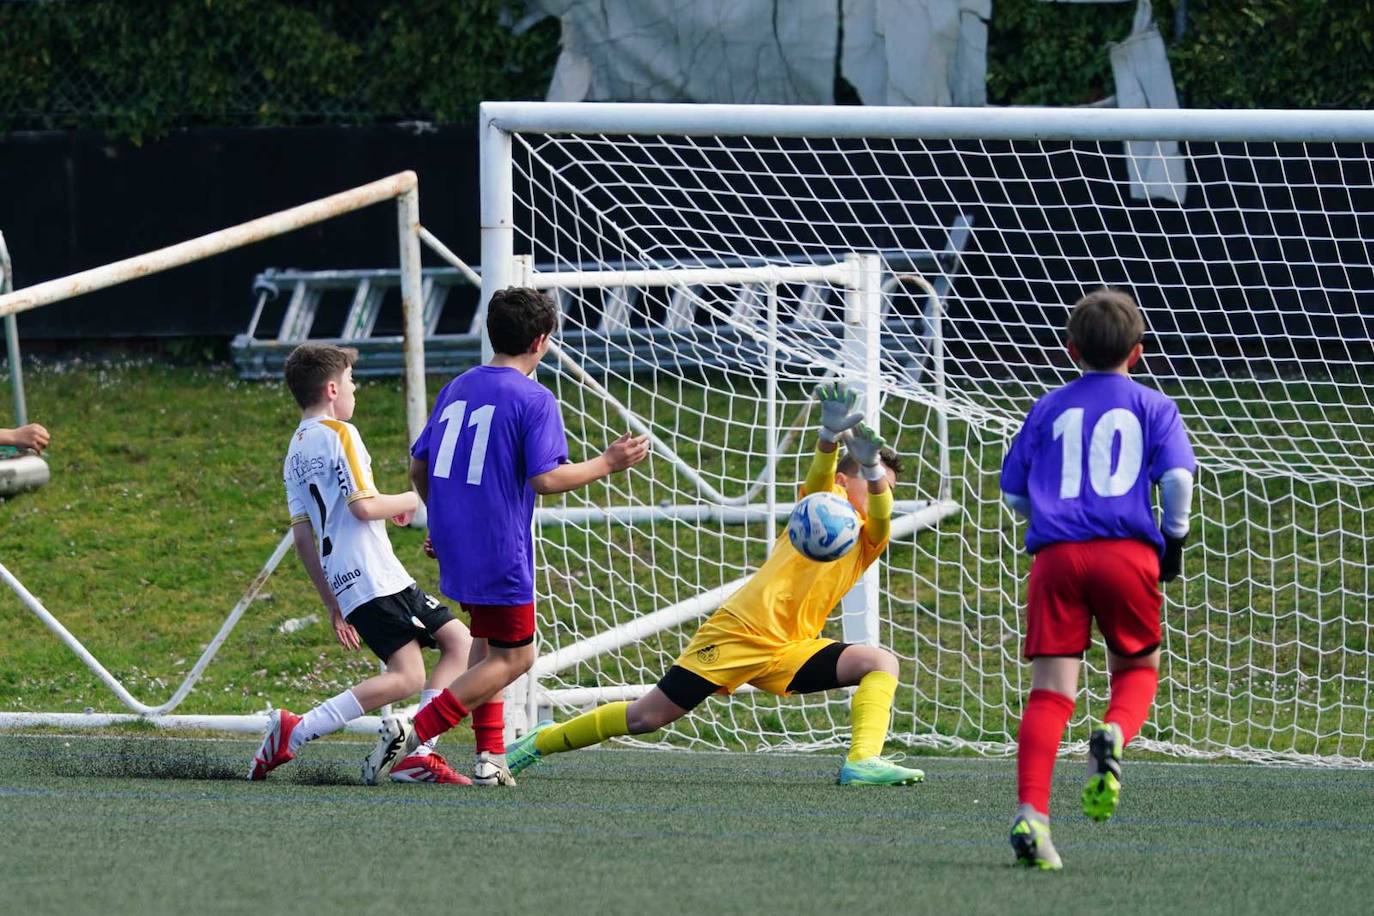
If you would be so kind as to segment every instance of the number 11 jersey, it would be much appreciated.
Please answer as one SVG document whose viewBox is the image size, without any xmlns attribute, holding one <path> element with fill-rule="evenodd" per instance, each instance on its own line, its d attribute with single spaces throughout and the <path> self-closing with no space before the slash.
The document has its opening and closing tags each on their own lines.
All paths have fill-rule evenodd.
<svg viewBox="0 0 1374 916">
<path fill-rule="evenodd" d="M 474 367 L 448 383 L 437 397 L 433 412 L 411 451 L 412 457 L 427 464 L 428 490 L 427 509 L 431 538 L 439 563 L 441 592 L 455 601 L 477 604 L 514 606 L 533 602 L 533 548 L 531 526 L 536 493 L 528 481 L 568 461 L 568 448 L 557 401 L 547 388 L 510 367 L 483 366 Z"/>
<path fill-rule="evenodd" d="M 1033 405 L 1005 457 L 1001 475 L 1001 491 L 1030 499 L 1030 515 L 1026 538 L 1027 551 L 1034 553 L 1050 543 L 1132 538 L 1163 550 L 1163 539 L 1152 509 L 1152 487 L 1170 469 L 1195 472 L 1195 458 L 1175 403 L 1165 395 L 1114 372 L 1091 372 L 1043 396 Z"/>
</svg>

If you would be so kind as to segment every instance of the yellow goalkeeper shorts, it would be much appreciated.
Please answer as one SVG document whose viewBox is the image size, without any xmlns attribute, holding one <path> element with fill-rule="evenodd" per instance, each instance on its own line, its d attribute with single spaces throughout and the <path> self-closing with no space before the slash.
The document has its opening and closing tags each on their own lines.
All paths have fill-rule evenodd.
<svg viewBox="0 0 1374 916">
<path fill-rule="evenodd" d="M 812 638 L 784 641 L 759 633 L 729 612 L 719 609 L 702 625 L 675 664 L 721 687 L 723 692 L 730 693 L 745 683 L 767 692 L 783 696 L 799 669 L 818 652 L 836 641 L 828 638 Z"/>
</svg>

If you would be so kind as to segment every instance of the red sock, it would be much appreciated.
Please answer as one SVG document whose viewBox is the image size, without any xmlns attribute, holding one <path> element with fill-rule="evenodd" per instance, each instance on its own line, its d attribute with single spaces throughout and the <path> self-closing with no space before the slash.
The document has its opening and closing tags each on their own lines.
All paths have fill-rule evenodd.
<svg viewBox="0 0 1374 916">
<path fill-rule="evenodd" d="M 1020 804 L 1029 804 L 1042 814 L 1048 816 L 1054 763 L 1064 730 L 1074 710 L 1076 700 L 1063 694 L 1043 689 L 1035 689 L 1030 692 L 1018 733 L 1017 772 L 1018 800 Z"/>
<path fill-rule="evenodd" d="M 414 727 L 421 742 L 427 741 L 453 727 L 467 717 L 468 711 L 449 690 L 445 689 L 434 697 L 426 706 L 417 713 L 413 720 Z"/>
<path fill-rule="evenodd" d="M 498 699 L 489 701 L 475 708 L 472 712 L 472 727 L 475 738 L 475 751 L 480 752 L 485 751 L 494 755 L 501 755 L 505 754 L 504 735 L 504 702 Z"/>
<path fill-rule="evenodd" d="M 1146 719 L 1157 692 L 1158 682 L 1158 671 L 1149 667 L 1141 667 L 1123 670 L 1111 677 L 1109 705 L 1104 720 L 1117 724 L 1123 731 L 1123 743 L 1129 743 L 1138 733 Z"/>
</svg>

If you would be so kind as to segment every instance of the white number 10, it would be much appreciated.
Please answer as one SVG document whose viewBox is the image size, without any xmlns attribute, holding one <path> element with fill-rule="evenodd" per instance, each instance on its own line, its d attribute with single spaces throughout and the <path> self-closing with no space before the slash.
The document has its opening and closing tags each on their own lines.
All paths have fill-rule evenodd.
<svg viewBox="0 0 1374 916">
<path fill-rule="evenodd" d="M 446 425 L 435 463 L 434 476 L 446 479 L 450 477 L 458 437 L 462 429 L 467 407 L 467 401 L 458 400 L 449 404 L 439 416 Z M 494 412 L 494 405 L 485 405 L 473 411 L 467 425 L 476 428 L 466 478 L 467 484 L 480 485 L 484 469 L 491 419 Z"/>
<path fill-rule="evenodd" d="M 1088 477 L 1093 490 L 1100 496 L 1111 497 L 1122 495 L 1130 491 L 1137 481 L 1143 460 L 1143 438 L 1139 419 L 1127 408 L 1114 408 L 1104 413 L 1094 426 L 1088 450 Z M 1052 424 L 1053 438 L 1062 441 L 1062 465 L 1060 499 L 1074 499 L 1080 497 L 1082 486 L 1082 449 L 1084 408 L 1071 408 L 1060 414 Z M 1119 435 L 1121 444 L 1116 469 L 1112 468 L 1113 447 Z"/>
</svg>

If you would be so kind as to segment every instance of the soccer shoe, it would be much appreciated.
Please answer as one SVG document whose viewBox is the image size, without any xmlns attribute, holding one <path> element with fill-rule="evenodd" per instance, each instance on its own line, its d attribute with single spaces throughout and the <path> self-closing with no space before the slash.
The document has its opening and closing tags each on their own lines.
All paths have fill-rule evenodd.
<svg viewBox="0 0 1374 916">
<path fill-rule="evenodd" d="M 442 756 L 433 751 L 424 755 L 412 754 L 397 762 L 390 770 L 389 778 L 394 782 L 409 783 L 432 783 L 466 785 L 472 785 L 474 781 L 453 769 Z"/>
<path fill-rule="evenodd" d="M 1123 737 L 1120 727 L 1113 723 L 1106 723 L 1094 730 L 1089 740 L 1088 779 L 1083 789 L 1081 799 L 1084 814 L 1093 821 L 1102 822 L 1108 820 L 1113 814 L 1119 802 L 1121 783 L 1121 760 L 1123 749 Z"/>
<path fill-rule="evenodd" d="M 1049 824 L 1037 817 L 1018 815 L 1013 823 L 1010 835 L 1010 842 L 1016 857 L 1016 864 L 1027 867 L 1050 871 L 1062 870 L 1062 862 L 1051 841 Z"/>
<path fill-rule="evenodd" d="M 290 736 L 302 718 L 285 709 L 271 710 L 268 716 L 268 726 L 261 745 L 251 763 L 247 778 L 251 781 L 263 780 L 271 770 L 293 759 L 295 755 L 289 749 Z"/>
<path fill-rule="evenodd" d="M 840 769 L 837 779 L 838 785 L 909 785 L 925 781 L 925 775 L 922 770 L 905 767 L 879 756 L 875 756 L 858 761 L 845 761 Z"/>
<path fill-rule="evenodd" d="M 539 723 L 532 729 L 507 747 L 506 758 L 506 767 L 511 776 L 517 775 L 526 768 L 536 763 L 542 758 L 535 744 L 536 735 L 555 723 L 547 720 Z"/>
<path fill-rule="evenodd" d="M 407 759 L 418 746 L 418 741 L 411 743 L 415 736 L 413 725 L 408 717 L 389 716 L 383 718 L 377 743 L 362 763 L 361 772 L 363 784 L 376 785 L 380 774 L 387 764 L 394 760 L 399 754 Z"/>
<path fill-rule="evenodd" d="M 486 751 L 477 752 L 474 764 L 472 782 L 479 786 L 501 786 L 514 787 L 516 783 L 510 771 L 506 765 L 506 756 L 502 754 L 492 754 Z"/>
</svg>

